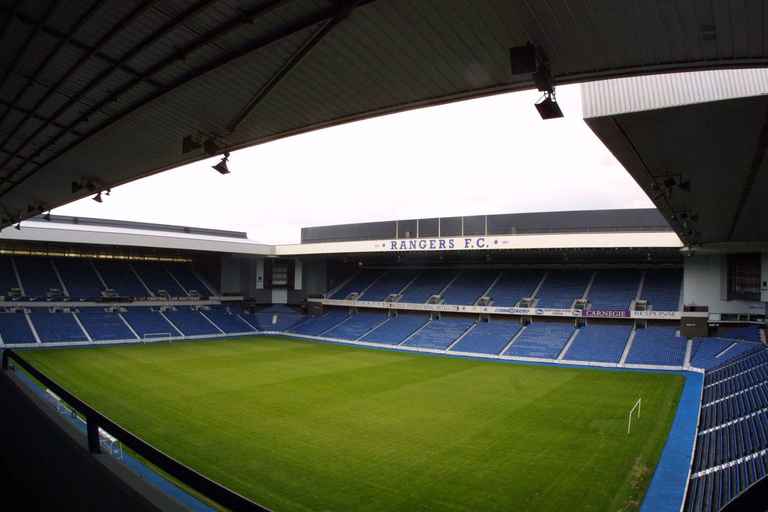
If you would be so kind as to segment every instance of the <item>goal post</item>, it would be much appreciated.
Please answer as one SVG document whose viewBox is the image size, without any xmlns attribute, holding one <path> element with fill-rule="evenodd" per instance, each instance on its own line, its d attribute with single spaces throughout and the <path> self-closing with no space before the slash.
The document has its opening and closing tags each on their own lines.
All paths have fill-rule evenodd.
<svg viewBox="0 0 768 512">
<path fill-rule="evenodd" d="M 637 417 L 639 420 L 641 413 L 641 404 L 642 400 L 640 397 L 629 412 L 628 427 L 628 432 L 627 430 L 628 435 L 630 434 L 633 413 L 636 409 L 637 411 Z"/>
<path fill-rule="evenodd" d="M 170 331 L 166 333 L 145 333 L 143 336 L 143 343 L 145 344 L 149 342 L 164 341 L 168 340 L 169 344 L 172 340 Z"/>
</svg>

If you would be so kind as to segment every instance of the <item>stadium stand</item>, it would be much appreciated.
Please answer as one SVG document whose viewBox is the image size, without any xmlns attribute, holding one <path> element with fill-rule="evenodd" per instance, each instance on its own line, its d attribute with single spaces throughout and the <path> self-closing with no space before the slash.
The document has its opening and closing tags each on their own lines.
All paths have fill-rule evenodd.
<svg viewBox="0 0 768 512">
<path fill-rule="evenodd" d="M 114 290 L 119 296 L 132 297 L 143 297 L 151 295 L 149 291 L 140 280 L 127 261 L 119 260 L 93 260 L 93 264 L 96 270 L 108 288 Z"/>
<path fill-rule="evenodd" d="M 442 291 L 457 275 L 457 271 L 444 269 L 426 269 L 402 291 L 402 296 L 399 301 L 403 303 L 425 303 L 434 295 L 439 295 Z"/>
<path fill-rule="evenodd" d="M 517 334 L 523 327 L 518 321 L 489 321 L 487 322 L 480 322 L 473 328 L 450 349 L 451 352 L 459 352 L 490 355 L 498 355 Z"/>
<path fill-rule="evenodd" d="M 167 270 L 162 263 L 154 261 L 132 261 L 131 266 L 147 288 L 151 291 L 153 295 L 161 295 L 160 290 L 165 291 L 166 296 L 188 296 L 187 292 Z"/>
<path fill-rule="evenodd" d="M 756 345 L 751 350 L 705 373 L 703 397 L 694 459 L 685 506 L 686 511 L 717 511 L 754 482 L 768 474 L 768 352 L 764 346 Z"/>
<path fill-rule="evenodd" d="M 92 340 L 97 341 L 137 340 L 136 336 L 125 323 L 119 313 L 115 312 L 106 312 L 104 308 L 94 307 L 81 308 L 77 315 L 82 325 L 88 333 Z"/>
<path fill-rule="evenodd" d="M 682 269 L 650 269 L 645 272 L 643 284 L 640 296 L 640 300 L 646 300 L 653 310 L 670 311 L 677 311 L 680 307 L 680 300 L 683 274 Z"/>
<path fill-rule="evenodd" d="M 570 324 L 558 324 L 534 323 L 527 326 L 509 348 L 505 351 L 503 355 L 511 357 L 517 357 L 551 359 L 556 359 L 574 333 L 575 327 Z"/>
<path fill-rule="evenodd" d="M 642 272 L 638 270 L 626 269 L 603 269 L 597 271 L 587 298 L 591 309 L 602 310 L 629 310 L 631 303 L 636 297 L 639 290 Z"/>
<path fill-rule="evenodd" d="M 351 314 L 340 311 L 331 311 L 322 316 L 308 318 L 308 320 L 288 329 L 289 333 L 313 336 L 319 336 L 341 322 L 351 317 Z"/>
<path fill-rule="evenodd" d="M 750 341 L 753 342 L 760 343 L 761 341 L 760 331 L 757 325 L 749 325 L 749 326 L 724 333 L 719 333 L 717 337 L 727 339 Z"/>
<path fill-rule="evenodd" d="M 351 340 L 355 340 L 363 335 L 379 324 L 383 322 L 388 318 L 386 313 L 359 313 L 352 316 L 351 318 L 332 328 L 324 334 L 324 337 L 336 339 Z"/>
<path fill-rule="evenodd" d="M 255 328 L 240 318 L 238 313 L 232 313 L 231 310 L 224 305 L 216 305 L 200 311 L 208 320 L 212 322 L 225 333 L 232 334 L 239 333 L 254 332 Z"/>
<path fill-rule="evenodd" d="M 178 306 L 178 307 L 166 309 L 163 313 L 169 321 L 180 331 L 186 336 L 220 335 L 223 332 L 217 327 L 206 317 L 199 311 L 192 307 L 186 306 Z"/>
<path fill-rule="evenodd" d="M 592 276 L 594 271 L 573 269 L 571 270 L 558 270 L 549 271 L 542 285 L 537 293 L 538 301 L 535 306 L 539 308 L 546 308 L 557 309 L 570 308 L 575 299 L 582 298 Z"/>
<path fill-rule="evenodd" d="M 523 270 L 505 270 L 489 292 L 492 301 L 491 305 L 498 307 L 514 307 L 521 299 L 532 297 L 534 292 L 541 281 L 545 274 L 545 270 L 531 269 Z"/>
<path fill-rule="evenodd" d="M 627 364 L 670 366 L 684 366 L 687 343 L 688 338 L 677 336 L 675 327 L 649 327 L 637 330 L 625 362 Z"/>
<path fill-rule="evenodd" d="M 591 324 L 581 328 L 570 346 L 561 359 L 575 361 L 613 363 L 618 364 L 622 356 L 632 330 L 631 326 L 618 326 Z"/>
<path fill-rule="evenodd" d="M 751 342 L 741 342 L 730 339 L 711 338 L 705 339 L 694 338 L 694 344 L 696 351 L 692 355 L 690 365 L 701 369 L 708 370 L 720 365 L 738 356 L 755 348 L 757 345 Z"/>
<path fill-rule="evenodd" d="M 395 269 L 388 271 L 362 293 L 358 300 L 379 302 L 385 300 L 390 294 L 397 294 L 411 282 L 420 272 L 419 270 L 407 269 Z"/>
<path fill-rule="evenodd" d="M 90 261 L 84 258 L 55 258 L 53 260 L 61 278 L 70 297 L 100 297 L 104 286 L 95 271 Z"/>
<path fill-rule="evenodd" d="M 85 342 L 89 340 L 71 312 L 48 312 L 46 308 L 37 308 L 29 315 L 40 340 L 44 343 L 68 343 Z"/>
<path fill-rule="evenodd" d="M 201 280 L 193 268 L 188 264 L 177 262 L 166 262 L 162 264 L 173 277 L 181 286 L 187 294 L 191 295 L 194 290 L 199 296 L 208 297 L 218 296 L 218 293 Z"/>
<path fill-rule="evenodd" d="M 397 315 L 387 320 L 359 339 L 359 341 L 388 345 L 397 345 L 410 336 L 416 331 L 424 326 L 429 321 L 428 317 L 412 315 Z"/>
<path fill-rule="evenodd" d="M 120 313 L 123 317 L 130 325 L 142 340 L 146 334 L 151 334 L 168 333 L 172 336 L 176 336 L 183 335 L 161 314 L 148 307 L 142 307 L 134 306 L 132 307 L 125 307 L 125 312 Z"/>
<path fill-rule="evenodd" d="M 24 294 L 29 297 L 46 297 L 52 289 L 59 290 L 60 295 L 64 295 L 62 284 L 49 258 L 23 257 L 14 257 L 14 261 L 24 290 Z"/>
<path fill-rule="evenodd" d="M 14 265 L 11 258 L 7 256 L 0 256 L 0 291 L 6 296 L 11 295 L 11 290 L 20 288 L 20 284 L 18 280 Z"/>
<path fill-rule="evenodd" d="M 402 346 L 414 347 L 441 350 L 445 350 L 469 329 L 474 324 L 474 320 L 457 318 L 441 318 L 430 321 L 421 329 L 402 343 Z"/>
<path fill-rule="evenodd" d="M 477 301 L 489 288 L 496 280 L 500 276 L 501 272 L 497 270 L 479 269 L 466 269 L 461 271 L 458 276 L 442 294 L 443 303 L 447 304 L 464 305 L 474 305 Z"/>
<path fill-rule="evenodd" d="M 28 344 L 37 342 L 34 334 L 31 329 L 27 319 L 27 315 L 23 313 L 7 312 L 0 314 L 0 335 L 4 343 L 8 345 L 15 344 Z"/>
<path fill-rule="evenodd" d="M 350 294 L 362 294 L 366 289 L 383 275 L 384 271 L 379 269 L 364 269 L 356 275 L 348 282 L 327 298 L 343 300 L 350 296 Z"/>
<path fill-rule="evenodd" d="M 257 325 L 255 327 L 262 331 L 275 332 L 283 332 L 287 331 L 301 323 L 308 320 L 310 317 L 294 313 L 290 314 L 264 313 L 263 312 L 252 315 Z M 250 323 L 250 317 L 244 320 Z"/>
</svg>

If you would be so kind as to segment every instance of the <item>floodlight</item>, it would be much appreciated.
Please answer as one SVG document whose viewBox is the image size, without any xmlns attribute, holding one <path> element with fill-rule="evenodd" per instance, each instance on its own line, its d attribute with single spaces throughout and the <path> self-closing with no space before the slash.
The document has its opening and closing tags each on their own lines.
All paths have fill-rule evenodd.
<svg viewBox="0 0 768 512">
<path fill-rule="evenodd" d="M 203 144 L 203 148 L 209 156 L 213 156 L 219 153 L 221 150 L 215 142 L 213 138 L 211 138 L 206 140 Z"/>
<path fill-rule="evenodd" d="M 51 219 L 51 214 L 49 210 L 44 216 L 44 220 L 49 221 L 50 223 Z"/>
<path fill-rule="evenodd" d="M 88 180 L 85 184 L 85 187 L 89 192 L 93 192 L 95 189 L 96 191 L 96 186 L 92 181 Z"/>
<path fill-rule="evenodd" d="M 543 120 L 564 117 L 563 113 L 555 100 L 554 96 L 550 94 L 545 94 L 535 105 L 535 106 Z"/>
<path fill-rule="evenodd" d="M 102 203 L 103 201 L 101 195 L 101 191 L 99 191 L 92 199 L 98 203 Z"/>
<path fill-rule="evenodd" d="M 199 149 L 202 147 L 200 143 L 194 140 L 193 136 L 187 136 L 182 139 L 182 155 Z"/>
<path fill-rule="evenodd" d="M 228 157 L 230 156 L 229 152 L 225 152 L 224 156 L 220 162 L 212 167 L 213 169 L 217 170 L 220 174 L 224 175 L 225 174 L 229 174 L 230 172 L 227 166 Z"/>
<path fill-rule="evenodd" d="M 16 230 L 21 230 L 20 221 L 15 227 Z"/>
<path fill-rule="evenodd" d="M 72 193 L 74 193 L 78 192 L 84 188 L 82 184 L 76 181 L 72 181 L 71 188 Z"/>
<path fill-rule="evenodd" d="M 526 45 L 509 48 L 510 58 L 510 62 L 512 75 L 534 73 L 536 70 L 536 48 L 533 44 L 527 43 Z"/>
<path fill-rule="evenodd" d="M 547 65 L 541 65 L 536 72 L 532 74 L 532 78 L 537 87 L 538 91 L 545 92 L 552 94 L 554 91 L 554 78 L 551 73 L 551 68 Z"/>
</svg>

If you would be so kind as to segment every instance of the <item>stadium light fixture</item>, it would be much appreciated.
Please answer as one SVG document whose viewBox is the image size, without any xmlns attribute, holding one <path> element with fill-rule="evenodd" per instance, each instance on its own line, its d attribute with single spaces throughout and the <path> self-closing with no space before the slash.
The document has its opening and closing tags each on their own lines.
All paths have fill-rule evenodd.
<svg viewBox="0 0 768 512">
<path fill-rule="evenodd" d="M 203 144 L 203 148 L 209 156 L 214 156 L 218 154 L 222 149 L 215 143 L 214 138 L 211 138 L 206 140 Z"/>
<path fill-rule="evenodd" d="M 80 183 L 76 181 L 72 181 L 71 188 L 71 190 L 73 194 L 78 192 L 84 188 L 84 186 Z"/>
<path fill-rule="evenodd" d="M 22 230 L 21 229 L 20 221 L 19 221 L 14 228 L 14 229 L 18 230 Z"/>
<path fill-rule="evenodd" d="M 99 191 L 92 199 L 98 203 L 102 203 L 103 201 L 102 197 L 101 196 L 101 191 Z"/>
<path fill-rule="evenodd" d="M 537 50 L 535 46 L 529 42 L 525 45 L 509 48 L 510 58 L 510 63 L 512 75 L 516 75 L 532 73 L 536 72 L 536 54 Z"/>
<path fill-rule="evenodd" d="M 44 220 L 48 221 L 49 223 L 51 220 L 51 214 L 49 210 L 44 216 Z"/>
<path fill-rule="evenodd" d="M 223 157 L 221 161 L 217 164 L 211 167 L 216 170 L 223 175 L 225 174 L 229 174 L 230 172 L 227 166 L 227 162 L 230 155 L 230 152 L 225 152 Z"/>
<path fill-rule="evenodd" d="M 540 100 L 535 103 L 535 106 L 543 120 L 565 117 L 556 101 L 553 93 L 546 92 Z"/>
<path fill-rule="evenodd" d="M 202 148 L 201 144 L 198 136 L 198 141 L 190 135 L 182 138 L 182 154 L 186 154 L 188 153 Z"/>
</svg>

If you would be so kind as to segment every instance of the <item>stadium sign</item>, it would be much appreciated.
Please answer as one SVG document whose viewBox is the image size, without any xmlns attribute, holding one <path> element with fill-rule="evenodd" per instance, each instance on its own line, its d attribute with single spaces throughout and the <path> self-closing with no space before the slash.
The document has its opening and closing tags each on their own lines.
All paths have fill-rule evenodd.
<svg viewBox="0 0 768 512">
<path fill-rule="evenodd" d="M 401 251 L 434 251 L 457 250 L 479 250 L 498 249 L 510 244 L 509 240 L 506 240 L 501 237 L 483 237 L 428 238 L 391 240 L 375 243 L 374 249 L 392 251 L 396 252 Z"/>
<path fill-rule="evenodd" d="M 631 318 L 631 311 L 613 310 L 583 310 L 582 315 L 586 317 L 594 317 L 617 318 Z"/>
</svg>

